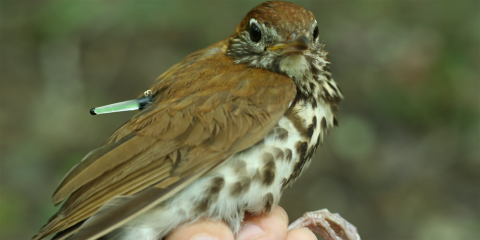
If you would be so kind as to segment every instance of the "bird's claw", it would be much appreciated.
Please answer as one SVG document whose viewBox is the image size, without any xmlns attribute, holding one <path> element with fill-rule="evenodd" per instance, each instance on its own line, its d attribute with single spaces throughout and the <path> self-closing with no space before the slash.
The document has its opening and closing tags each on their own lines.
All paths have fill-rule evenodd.
<svg viewBox="0 0 480 240">
<path fill-rule="evenodd" d="M 289 225 L 288 230 L 296 228 L 306 227 L 323 237 L 326 240 L 360 240 L 360 237 L 357 231 L 356 227 L 351 224 L 344 219 L 337 213 L 331 214 L 327 209 L 323 209 L 317 211 L 307 212 L 301 217 Z"/>
</svg>

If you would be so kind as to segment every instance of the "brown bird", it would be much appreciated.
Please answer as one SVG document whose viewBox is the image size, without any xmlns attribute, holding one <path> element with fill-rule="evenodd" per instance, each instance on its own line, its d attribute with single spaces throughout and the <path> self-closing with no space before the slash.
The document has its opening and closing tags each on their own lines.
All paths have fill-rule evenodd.
<svg viewBox="0 0 480 240">
<path fill-rule="evenodd" d="M 245 212 L 256 214 L 267 214 L 278 204 L 283 190 L 291 185 L 308 166 L 327 129 L 337 126 L 336 114 L 342 95 L 330 72 L 327 53 L 319 39 L 317 23 L 312 13 L 300 6 L 286 2 L 265 2 L 251 10 L 228 38 L 190 55 L 161 75 L 151 88 L 152 100 L 144 109 L 113 133 L 101 147 L 92 151 L 64 177 L 53 195 L 52 202 L 57 205 L 65 201 L 61 208 L 32 239 L 42 239 L 56 233 L 54 239 L 122 239 L 161 239 L 179 225 L 206 218 L 225 221 L 236 235 L 240 229 Z M 309 226 L 327 239 L 359 239 L 354 227 L 338 216 L 323 210 L 306 216 L 291 226 Z"/>
</svg>

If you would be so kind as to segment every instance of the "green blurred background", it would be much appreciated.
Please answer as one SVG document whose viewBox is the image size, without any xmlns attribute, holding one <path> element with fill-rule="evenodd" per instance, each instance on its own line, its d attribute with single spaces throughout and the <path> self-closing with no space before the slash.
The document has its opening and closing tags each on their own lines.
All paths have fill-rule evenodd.
<svg viewBox="0 0 480 240">
<path fill-rule="evenodd" d="M 339 128 L 331 131 L 307 172 L 285 193 L 281 203 L 293 220 L 301 216 L 303 212 L 324 208 L 337 212 L 358 227 L 362 239 L 420 239 L 480 239 L 480 97 L 480 3 L 476 1 L 293 1 L 313 11 L 319 24 L 320 36 L 330 52 L 334 77 L 341 87 L 346 98 L 340 107 Z M 0 239 L 29 239 L 56 210 L 50 202 L 51 195 L 63 175 L 87 153 L 100 145 L 119 126 L 133 116 L 132 112 L 90 117 L 89 108 L 135 98 L 149 87 L 156 77 L 190 53 L 229 36 L 248 11 L 261 1 L 0 1 L 0 131 L 1 174 L 0 213 Z"/>
</svg>

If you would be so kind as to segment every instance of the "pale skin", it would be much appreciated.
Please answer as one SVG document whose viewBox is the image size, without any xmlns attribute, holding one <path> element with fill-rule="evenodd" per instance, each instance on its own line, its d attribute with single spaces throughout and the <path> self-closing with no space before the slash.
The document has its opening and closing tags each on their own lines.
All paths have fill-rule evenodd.
<svg viewBox="0 0 480 240">
<path fill-rule="evenodd" d="M 276 206 L 269 215 L 251 216 L 247 216 L 244 220 L 243 226 L 236 238 L 226 223 L 206 220 L 202 220 L 179 228 L 175 230 L 164 239 L 167 240 L 248 240 L 317 240 L 316 236 L 309 229 L 303 228 L 299 228 L 293 229 L 287 232 L 288 220 L 288 216 L 283 208 Z"/>
</svg>

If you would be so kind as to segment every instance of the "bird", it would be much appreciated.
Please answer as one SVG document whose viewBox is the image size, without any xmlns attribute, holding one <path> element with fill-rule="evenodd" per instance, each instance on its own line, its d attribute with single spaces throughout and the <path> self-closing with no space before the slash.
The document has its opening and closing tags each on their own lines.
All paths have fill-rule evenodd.
<svg viewBox="0 0 480 240">
<path fill-rule="evenodd" d="M 324 42 L 320 41 L 318 23 L 311 11 L 290 2 L 273 1 L 262 3 L 249 11 L 231 36 L 210 46 L 189 55 L 161 75 L 148 90 L 150 94 L 148 104 L 110 136 L 102 146 L 90 152 L 65 175 L 52 196 L 53 205 L 64 203 L 32 239 L 39 240 L 55 234 L 54 239 L 161 239 L 178 226 L 204 218 L 225 221 L 235 234 L 240 231 L 245 214 L 267 214 L 278 204 L 283 191 L 292 185 L 308 166 L 328 129 L 338 127 L 337 112 L 343 96 L 330 71 L 330 63 Z M 327 224 L 316 224 L 324 233 L 329 231 L 334 239 L 360 239 L 351 225 L 334 214 L 322 212 L 305 218 L 297 226 L 311 225 L 311 218 L 321 218 Z"/>
</svg>

